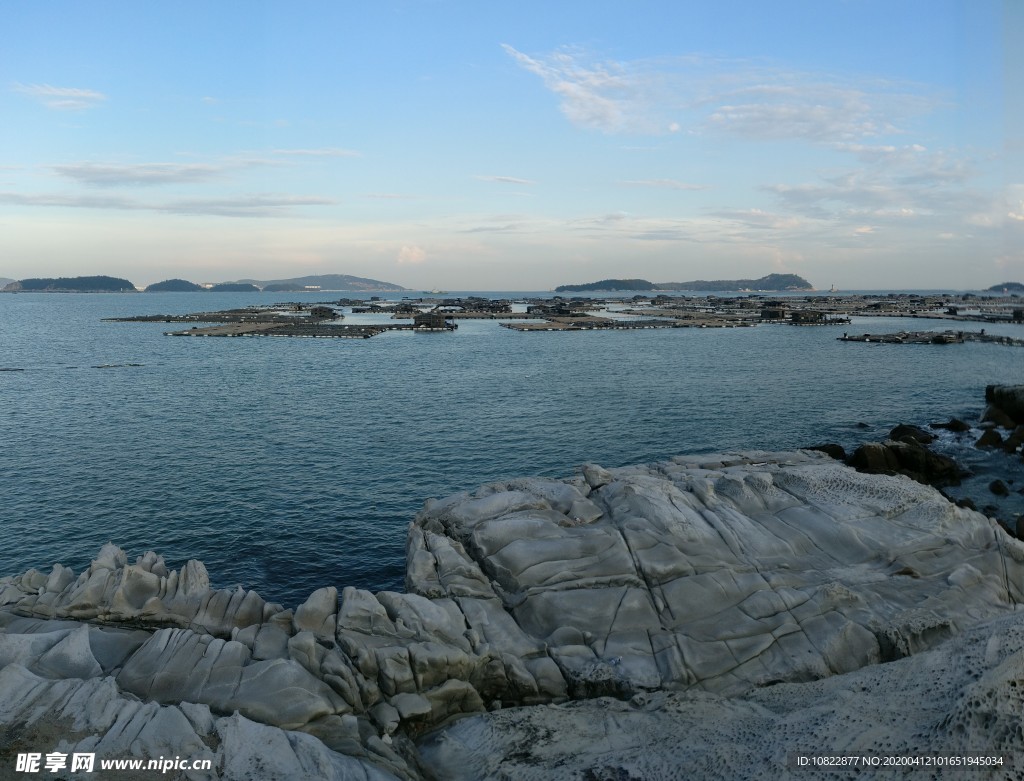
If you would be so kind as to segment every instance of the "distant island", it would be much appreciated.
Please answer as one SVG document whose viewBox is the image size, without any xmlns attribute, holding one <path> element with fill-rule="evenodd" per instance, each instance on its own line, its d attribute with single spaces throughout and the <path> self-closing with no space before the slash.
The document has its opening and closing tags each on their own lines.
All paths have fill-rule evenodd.
<svg viewBox="0 0 1024 781">
<path fill-rule="evenodd" d="M 398 292 L 407 289 L 401 286 L 378 280 L 342 274 L 328 274 L 324 275 L 312 275 L 295 278 L 264 281 L 249 279 L 238 280 L 238 282 L 252 284 L 268 292 L 300 292 L 313 290 L 332 291 L 379 291 Z"/>
<path fill-rule="evenodd" d="M 258 286 L 245 282 L 234 282 L 232 283 L 222 283 L 214 284 L 212 287 L 208 288 L 210 292 L 261 292 Z"/>
<path fill-rule="evenodd" d="M 211 286 L 206 286 L 179 279 L 171 279 L 148 286 L 145 292 L 192 292 L 208 290 L 214 292 L 310 292 L 333 291 L 402 291 L 406 288 L 390 283 L 372 279 L 340 274 L 328 274 L 269 281 L 249 279 L 218 283 Z"/>
<path fill-rule="evenodd" d="M 33 278 L 10 282 L 3 288 L 3 292 L 136 292 L 135 286 L 129 280 L 107 276 L 82 276 L 67 278 Z"/>
<path fill-rule="evenodd" d="M 193 292 L 207 290 L 202 286 L 195 283 L 180 279 L 170 279 L 164 281 L 152 284 L 146 287 L 144 292 Z"/>
<path fill-rule="evenodd" d="M 7 285 L 12 283 L 16 281 L 16 280 L 10 278 L 6 278 L 0 277 L 0 291 L 2 291 Z"/>
<path fill-rule="evenodd" d="M 1019 293 L 1024 292 L 1024 284 L 1017 282 L 1006 282 L 994 285 L 986 289 L 985 292 L 1015 292 Z"/>
<path fill-rule="evenodd" d="M 562 285 L 555 288 L 556 292 L 655 290 L 720 291 L 754 290 L 759 291 L 807 291 L 815 289 L 808 281 L 796 274 L 770 274 L 758 279 L 716 280 L 700 280 L 685 282 L 654 283 L 641 279 L 607 279 L 592 283 L 571 285 Z"/>
</svg>

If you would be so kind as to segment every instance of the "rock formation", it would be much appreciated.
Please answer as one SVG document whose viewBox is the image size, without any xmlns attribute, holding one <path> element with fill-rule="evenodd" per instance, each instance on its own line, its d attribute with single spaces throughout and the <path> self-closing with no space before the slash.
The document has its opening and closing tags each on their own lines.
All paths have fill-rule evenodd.
<svg viewBox="0 0 1024 781">
<path fill-rule="evenodd" d="M 482 778 L 519 778 L 541 781 L 572 779 L 653 779 L 698 778 L 713 781 L 797 779 L 929 778 L 952 779 L 1018 779 L 1021 773 L 1021 715 L 1024 703 L 1018 683 L 1024 675 L 1024 637 L 1019 616 L 1008 616 L 970 630 L 936 648 L 909 658 L 809 683 L 774 685 L 731 698 L 705 692 L 659 692 L 626 700 L 599 698 L 550 707 L 502 710 L 464 719 L 439 730 L 420 743 L 420 751 L 437 776 L 451 781 L 475 781 Z M 960 767 L 873 768 L 797 767 L 796 756 L 851 755 L 858 757 L 954 757 L 986 753 L 998 762 L 984 769 Z"/>
<path fill-rule="evenodd" d="M 531 773 L 508 770 L 512 777 L 565 778 L 546 768 L 555 756 L 607 778 L 592 756 L 613 723 L 630 723 L 645 740 L 699 721 L 705 743 L 661 752 L 663 767 L 710 762 L 733 749 L 711 738 L 715 723 L 726 736 L 763 728 L 771 713 L 782 713 L 792 726 L 782 738 L 757 745 L 777 758 L 790 746 L 811 746 L 822 702 L 831 707 L 822 736 L 881 741 L 883 730 L 868 723 L 876 712 L 897 722 L 892 745 L 930 747 L 956 726 L 995 723 L 1009 735 L 1022 724 L 1016 701 L 1024 624 L 1015 613 L 1024 601 L 1024 547 L 988 519 L 903 476 L 864 475 L 818 452 L 756 452 L 682 457 L 655 464 L 609 469 L 587 464 L 573 479 L 516 479 L 426 503 L 408 531 L 407 593 L 321 588 L 292 611 L 241 589 L 213 589 L 202 563 L 191 561 L 175 572 L 153 552 L 130 564 L 123 550 L 108 544 L 79 576 L 64 567 L 0 579 L 0 722 L 19 739 L 0 748 L 25 752 L 58 723 L 63 748 L 147 757 L 186 754 L 214 759 L 214 772 L 191 771 L 180 778 L 487 778 L 500 773 L 482 758 L 491 748 L 515 767 L 528 759 L 515 746 L 531 742 Z M 961 646 L 973 661 L 950 665 L 939 714 L 916 702 L 903 732 L 887 695 L 891 660 L 901 660 L 903 696 L 923 698 L 915 689 Z M 647 744 L 634 736 L 618 742 L 625 773 Z M 722 777 L 756 777 L 749 763 Z M 570 729 L 550 726 L 555 713 Z"/>
<path fill-rule="evenodd" d="M 896 475 L 905 475 L 921 483 L 937 487 L 957 485 L 965 474 L 953 459 L 928 449 L 925 442 L 913 435 L 904 435 L 899 440 L 892 438 L 882 443 L 866 443 L 859 446 L 846 461 L 859 471 L 869 474 Z"/>
</svg>

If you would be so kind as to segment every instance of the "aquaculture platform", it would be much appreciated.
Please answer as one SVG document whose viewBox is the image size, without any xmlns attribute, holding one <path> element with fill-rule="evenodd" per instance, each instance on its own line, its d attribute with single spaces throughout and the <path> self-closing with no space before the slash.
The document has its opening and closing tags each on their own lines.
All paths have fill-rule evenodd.
<svg viewBox="0 0 1024 781">
<path fill-rule="evenodd" d="M 321 323 L 295 322 L 291 323 L 257 322 L 232 322 L 206 327 L 193 327 L 185 330 L 164 332 L 166 335 L 175 336 L 210 337 L 228 337 L 261 336 L 320 338 L 369 338 L 389 330 L 413 330 L 412 325 L 348 325 Z"/>
<path fill-rule="evenodd" d="M 199 337 L 250 337 L 254 336 L 365 339 L 391 330 L 405 330 L 417 332 L 449 331 L 458 328 L 455 324 L 447 322 L 443 317 L 419 318 L 412 324 L 366 324 L 350 325 L 340 323 L 344 316 L 330 305 L 277 304 L 269 307 L 257 307 L 176 315 L 144 315 L 107 319 L 122 322 L 214 323 L 203 327 L 196 325 L 186 329 L 165 332 L 165 335 Z"/>
<path fill-rule="evenodd" d="M 1024 340 L 1000 335 L 986 334 L 984 330 L 978 332 L 956 331 L 949 330 L 941 332 L 929 331 L 909 332 L 905 331 L 881 334 L 871 334 L 867 333 L 851 335 L 844 332 L 843 337 L 838 337 L 838 341 L 853 342 L 893 344 L 958 344 L 968 342 L 980 342 L 1001 344 L 1015 346 L 1024 346 Z"/>
<path fill-rule="evenodd" d="M 681 328 L 715 328 L 748 327 L 751 323 L 736 320 L 719 318 L 708 318 L 688 320 L 660 320 L 656 319 L 632 320 L 592 317 L 552 318 L 540 321 L 526 322 L 501 323 L 502 327 L 521 332 L 534 331 L 572 331 L 595 330 L 631 330 Z"/>
</svg>

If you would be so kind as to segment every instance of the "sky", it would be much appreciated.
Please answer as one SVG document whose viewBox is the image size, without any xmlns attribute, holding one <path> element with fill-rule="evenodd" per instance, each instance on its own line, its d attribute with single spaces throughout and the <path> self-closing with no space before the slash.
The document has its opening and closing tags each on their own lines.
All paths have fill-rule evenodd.
<svg viewBox="0 0 1024 781">
<path fill-rule="evenodd" d="M 618 0 L 375 0 L 371 2 L 149 2 L 5 0 L 0 15 L 0 278 L 110 274 L 142 286 L 171 277 L 203 282 L 339 273 L 374 278 L 416 289 L 545 290 L 563 284 L 626 276 L 664 282 L 797 273 L 822 289 L 975 289 L 1024 277 L 1024 3 L 1017 0 Z"/>
</svg>

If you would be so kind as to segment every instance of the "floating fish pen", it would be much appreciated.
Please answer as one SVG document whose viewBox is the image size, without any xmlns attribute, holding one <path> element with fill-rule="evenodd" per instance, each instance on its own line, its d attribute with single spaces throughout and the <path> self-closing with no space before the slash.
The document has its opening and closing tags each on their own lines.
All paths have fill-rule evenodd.
<svg viewBox="0 0 1024 781">
<path fill-rule="evenodd" d="M 916 332 L 901 332 L 881 334 L 872 334 L 868 333 L 852 335 L 845 333 L 837 341 L 885 344 L 929 344 L 936 345 L 959 344 L 967 342 L 977 342 L 1015 346 L 1024 346 L 1024 339 L 985 333 L 984 329 L 979 332 L 955 331 L 948 330 L 941 332 L 932 331 Z"/>
<path fill-rule="evenodd" d="M 210 337 L 252 337 L 256 336 L 312 338 L 346 338 L 350 339 L 369 338 L 389 330 L 396 330 L 394 326 L 382 325 L 337 325 L 297 322 L 281 324 L 277 323 L 242 323 L 236 322 L 200 328 L 196 326 L 186 330 L 164 332 L 169 336 Z"/>
<path fill-rule="evenodd" d="M 457 329 L 457 325 L 447 319 L 445 312 L 435 311 L 422 312 L 414 316 L 413 321 L 412 329 L 417 332 L 440 332 L 451 331 Z"/>
</svg>

